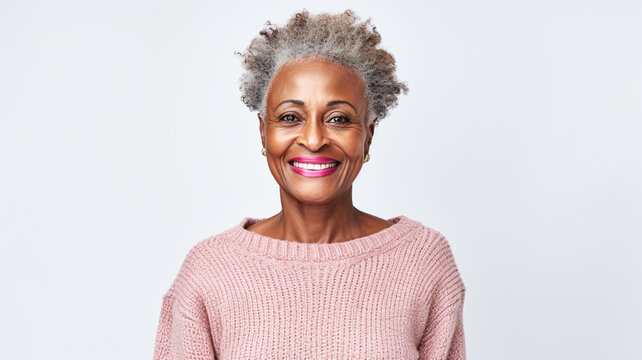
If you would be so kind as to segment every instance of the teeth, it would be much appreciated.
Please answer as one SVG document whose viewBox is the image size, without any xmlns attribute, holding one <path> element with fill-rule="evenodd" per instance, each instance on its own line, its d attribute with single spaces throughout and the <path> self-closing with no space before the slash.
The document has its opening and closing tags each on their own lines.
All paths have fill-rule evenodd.
<svg viewBox="0 0 642 360">
<path fill-rule="evenodd" d="M 332 167 L 338 166 L 338 162 L 334 162 L 325 164 L 311 164 L 305 163 L 293 162 L 293 165 L 296 167 L 311 170 L 320 170 Z"/>
</svg>

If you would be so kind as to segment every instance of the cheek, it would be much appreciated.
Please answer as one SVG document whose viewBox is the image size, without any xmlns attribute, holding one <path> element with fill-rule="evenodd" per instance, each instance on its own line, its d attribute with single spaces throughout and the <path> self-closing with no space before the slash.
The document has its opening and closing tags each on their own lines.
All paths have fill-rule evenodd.
<svg viewBox="0 0 642 360">
<path fill-rule="evenodd" d="M 297 136 L 281 131 L 275 130 L 267 130 L 266 133 L 266 145 L 270 152 L 275 156 L 280 156 L 284 154 L 287 150 L 294 142 Z"/>
<path fill-rule="evenodd" d="M 361 136 L 355 136 L 350 138 L 346 140 L 348 141 L 344 141 L 344 147 L 343 145 L 344 150 L 348 155 L 348 156 L 352 158 L 357 159 L 363 156 L 364 151 L 365 139 Z"/>
</svg>

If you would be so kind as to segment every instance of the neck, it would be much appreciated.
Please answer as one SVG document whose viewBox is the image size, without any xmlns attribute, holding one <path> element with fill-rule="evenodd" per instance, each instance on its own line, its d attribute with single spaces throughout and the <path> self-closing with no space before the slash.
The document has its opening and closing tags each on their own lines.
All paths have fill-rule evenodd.
<svg viewBox="0 0 642 360">
<path fill-rule="evenodd" d="M 280 194 L 282 210 L 274 217 L 276 225 L 282 239 L 286 239 L 303 243 L 332 243 L 348 240 L 358 236 L 360 222 L 363 213 L 354 207 L 352 201 L 352 186 L 343 195 L 325 204 L 311 204 L 303 203 L 288 194 L 281 189 Z"/>
</svg>

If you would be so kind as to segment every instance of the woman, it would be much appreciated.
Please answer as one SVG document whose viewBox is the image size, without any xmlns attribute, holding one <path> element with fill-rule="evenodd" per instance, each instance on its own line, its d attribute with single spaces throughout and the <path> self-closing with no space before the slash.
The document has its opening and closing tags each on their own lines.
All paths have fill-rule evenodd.
<svg viewBox="0 0 642 360">
<path fill-rule="evenodd" d="M 269 24 L 242 55 L 246 71 L 241 81 L 242 99 L 251 110 L 258 111 L 260 136 L 269 168 L 280 187 L 281 212 L 265 219 L 247 217 L 229 230 L 204 240 L 193 247 L 163 300 L 154 359 L 466 359 L 462 316 L 465 289 L 447 241 L 441 233 L 405 216 L 384 219 L 358 210 L 352 203 L 352 184 L 368 156 L 376 124 L 397 104 L 397 95 L 408 90 L 405 84 L 396 79 L 394 57 L 378 47 L 381 38 L 369 21 L 359 22 L 353 11 L 312 16 L 306 10 L 296 14 L 283 28 Z"/>
</svg>

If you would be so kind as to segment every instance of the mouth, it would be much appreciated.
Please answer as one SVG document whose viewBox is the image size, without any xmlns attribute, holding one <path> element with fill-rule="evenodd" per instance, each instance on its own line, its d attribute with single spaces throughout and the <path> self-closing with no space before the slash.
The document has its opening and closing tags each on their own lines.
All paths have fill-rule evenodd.
<svg viewBox="0 0 642 360">
<path fill-rule="evenodd" d="M 296 157 L 289 160 L 288 162 L 293 170 L 303 176 L 312 177 L 325 176 L 334 172 L 340 163 L 339 161 L 325 157 Z"/>
<path fill-rule="evenodd" d="M 339 165 L 339 162 L 335 161 L 335 162 L 320 164 L 302 163 L 293 161 L 289 161 L 288 163 L 293 166 L 297 168 L 309 170 L 322 170 L 330 168 L 333 168 Z"/>
</svg>

